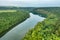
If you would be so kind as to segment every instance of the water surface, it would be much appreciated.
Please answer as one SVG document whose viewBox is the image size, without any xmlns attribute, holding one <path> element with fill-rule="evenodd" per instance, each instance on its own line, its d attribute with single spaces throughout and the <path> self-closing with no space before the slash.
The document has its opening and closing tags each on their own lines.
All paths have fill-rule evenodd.
<svg viewBox="0 0 60 40">
<path fill-rule="evenodd" d="M 35 15 L 31 13 L 30 12 L 30 17 L 23 22 L 19 24 L 7 33 L 1 38 L 0 39 L 1 40 L 21 40 L 24 36 L 27 31 L 32 28 L 40 21 L 40 22 L 44 20 L 46 18 L 41 17 L 37 15 Z"/>
</svg>

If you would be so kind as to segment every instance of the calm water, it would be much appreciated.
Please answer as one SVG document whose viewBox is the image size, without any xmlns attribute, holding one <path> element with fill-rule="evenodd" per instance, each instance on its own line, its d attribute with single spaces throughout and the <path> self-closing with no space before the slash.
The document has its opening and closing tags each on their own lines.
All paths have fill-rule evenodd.
<svg viewBox="0 0 60 40">
<path fill-rule="evenodd" d="M 27 31 L 32 28 L 40 21 L 40 22 L 44 20 L 46 18 L 41 17 L 37 15 L 35 15 L 31 13 L 30 14 L 30 18 L 29 18 L 20 24 L 15 27 L 7 33 L 1 38 L 0 39 L 1 40 L 21 40 L 24 36 Z"/>
</svg>

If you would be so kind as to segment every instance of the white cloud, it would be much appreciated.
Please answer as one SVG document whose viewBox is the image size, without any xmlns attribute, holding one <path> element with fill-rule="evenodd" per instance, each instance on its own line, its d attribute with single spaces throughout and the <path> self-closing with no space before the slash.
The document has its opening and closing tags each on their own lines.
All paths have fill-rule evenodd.
<svg viewBox="0 0 60 40">
<path fill-rule="evenodd" d="M 33 7 L 38 6 L 60 6 L 60 0 L 0 0 L 0 6 L 24 6 L 22 7 L 26 6 L 28 7 L 31 6 L 35 6 Z"/>
</svg>

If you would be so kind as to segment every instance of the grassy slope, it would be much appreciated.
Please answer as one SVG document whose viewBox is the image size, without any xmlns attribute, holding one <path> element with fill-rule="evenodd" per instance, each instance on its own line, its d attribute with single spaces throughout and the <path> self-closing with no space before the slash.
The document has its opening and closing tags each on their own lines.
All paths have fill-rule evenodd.
<svg viewBox="0 0 60 40">
<path fill-rule="evenodd" d="M 60 8 L 39 8 L 41 9 L 36 9 L 35 12 L 36 13 L 41 15 L 47 18 L 43 21 L 38 23 L 35 27 L 36 28 L 34 28 L 30 30 L 29 31 L 25 36 L 23 39 L 24 40 L 60 40 L 60 17 L 59 19 L 60 15 L 59 17 L 60 12 Z"/>
<path fill-rule="evenodd" d="M 19 11 L 21 10 L 18 11 L 14 10 L 10 10 L 6 11 L 8 10 L 4 10 L 0 12 L 0 37 L 3 35 L 12 28 L 16 25 L 20 23 L 29 17 L 29 16 L 28 12 L 24 11 Z M 10 11 L 11 11 L 11 12 L 10 13 Z M 15 12 L 14 13 L 14 11 L 15 11 Z"/>
</svg>

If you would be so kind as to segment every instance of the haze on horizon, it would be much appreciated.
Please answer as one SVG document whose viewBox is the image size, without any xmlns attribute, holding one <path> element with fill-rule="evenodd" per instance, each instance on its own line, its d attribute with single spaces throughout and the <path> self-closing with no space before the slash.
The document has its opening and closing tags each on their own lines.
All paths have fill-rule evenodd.
<svg viewBox="0 0 60 40">
<path fill-rule="evenodd" d="M 0 6 L 11 6 L 24 7 L 60 7 L 60 0 L 0 0 Z"/>
</svg>

